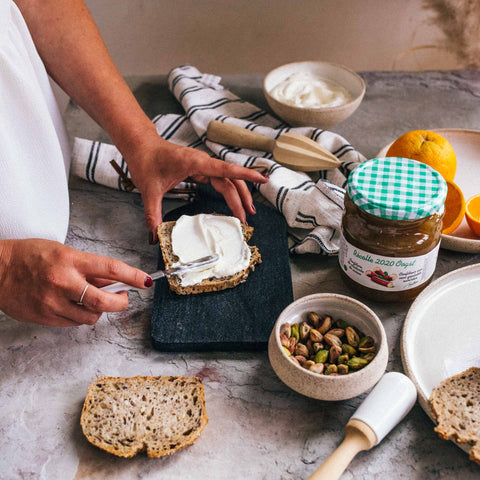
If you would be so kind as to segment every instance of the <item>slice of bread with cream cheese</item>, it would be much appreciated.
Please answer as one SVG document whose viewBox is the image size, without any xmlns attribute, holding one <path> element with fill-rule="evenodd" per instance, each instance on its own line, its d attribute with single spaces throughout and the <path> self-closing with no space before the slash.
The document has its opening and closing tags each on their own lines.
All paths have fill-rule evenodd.
<svg viewBox="0 0 480 480">
<path fill-rule="evenodd" d="M 243 225 L 236 217 L 212 214 L 200 214 L 192 216 L 184 215 L 175 222 L 164 222 L 158 228 L 158 237 L 166 269 L 215 253 L 219 255 L 219 260 L 215 263 L 202 268 L 188 271 L 182 274 L 168 277 L 169 285 L 172 290 L 178 294 L 189 294 L 216 291 L 234 287 L 245 281 L 255 265 L 261 263 L 261 256 L 256 246 L 250 246 L 246 243 L 253 233 L 253 228 Z"/>
</svg>

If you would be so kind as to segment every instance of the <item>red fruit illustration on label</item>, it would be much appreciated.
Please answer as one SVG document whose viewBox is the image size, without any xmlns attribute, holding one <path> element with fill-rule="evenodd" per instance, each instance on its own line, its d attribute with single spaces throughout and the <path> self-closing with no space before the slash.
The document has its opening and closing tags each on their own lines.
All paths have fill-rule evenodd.
<svg viewBox="0 0 480 480">
<path fill-rule="evenodd" d="M 394 284 L 393 282 L 398 276 L 395 274 L 390 275 L 386 272 L 384 272 L 381 268 L 377 267 L 372 271 L 366 270 L 366 275 L 374 282 L 380 285 L 384 286 L 388 288 L 393 288 Z"/>
</svg>

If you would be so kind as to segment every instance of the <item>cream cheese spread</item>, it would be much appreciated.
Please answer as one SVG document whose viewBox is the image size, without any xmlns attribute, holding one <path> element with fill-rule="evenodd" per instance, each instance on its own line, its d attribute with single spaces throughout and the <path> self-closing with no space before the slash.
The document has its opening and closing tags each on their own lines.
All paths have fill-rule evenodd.
<svg viewBox="0 0 480 480">
<path fill-rule="evenodd" d="M 220 278 L 233 275 L 247 268 L 250 262 L 251 252 L 247 244 L 244 240 L 241 223 L 237 218 L 226 216 L 207 214 L 199 214 L 194 216 L 183 215 L 179 218 L 172 230 L 171 238 L 172 242 L 172 251 L 180 259 L 174 266 L 180 265 L 208 255 L 217 254 L 220 259 L 215 263 L 201 268 L 183 272 L 178 275 L 182 286 L 188 286 L 198 284 L 203 280 L 211 277 Z"/>
<path fill-rule="evenodd" d="M 275 86 L 270 92 L 273 97 L 279 101 L 291 105 L 304 108 L 327 107 L 339 106 L 349 102 L 351 99 L 351 95 L 346 89 L 336 82 L 313 76 L 306 72 L 298 72 L 293 74 Z"/>
</svg>

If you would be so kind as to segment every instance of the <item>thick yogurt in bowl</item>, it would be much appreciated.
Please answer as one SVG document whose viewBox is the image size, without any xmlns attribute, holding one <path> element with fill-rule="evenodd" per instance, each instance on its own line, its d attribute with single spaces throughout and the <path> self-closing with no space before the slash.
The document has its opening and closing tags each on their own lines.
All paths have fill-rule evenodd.
<svg viewBox="0 0 480 480">
<path fill-rule="evenodd" d="M 335 125 L 346 119 L 355 112 L 362 100 L 366 89 L 364 81 L 358 74 L 344 66 L 328 62 L 314 61 L 307 61 L 287 64 L 276 68 L 266 75 L 263 85 L 264 95 L 270 107 L 277 116 L 292 126 L 308 126 L 326 129 Z"/>
<path fill-rule="evenodd" d="M 279 101 L 302 108 L 332 107 L 348 103 L 351 99 L 351 95 L 346 88 L 335 81 L 322 78 L 315 76 L 308 72 L 303 71 L 299 71 L 294 73 L 276 85 L 270 92 L 273 97 Z"/>
</svg>

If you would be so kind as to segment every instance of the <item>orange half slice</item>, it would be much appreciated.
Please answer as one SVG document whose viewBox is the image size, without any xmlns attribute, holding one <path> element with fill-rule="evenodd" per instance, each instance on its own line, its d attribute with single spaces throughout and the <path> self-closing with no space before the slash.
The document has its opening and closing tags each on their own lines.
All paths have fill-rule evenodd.
<svg viewBox="0 0 480 480">
<path fill-rule="evenodd" d="M 469 199 L 466 204 L 466 219 L 468 224 L 471 229 L 476 235 L 480 236 L 480 194 L 477 194 Z"/>
<path fill-rule="evenodd" d="M 466 206 L 464 196 L 459 187 L 454 182 L 447 182 L 448 189 L 445 204 L 445 211 L 443 219 L 442 232 L 444 234 L 451 234 L 461 223 L 465 214 Z"/>
</svg>

